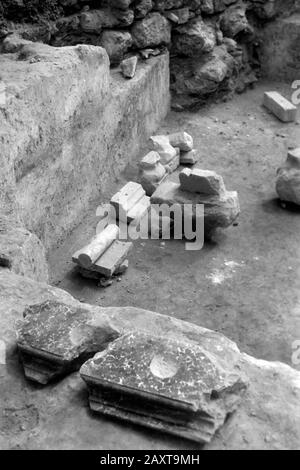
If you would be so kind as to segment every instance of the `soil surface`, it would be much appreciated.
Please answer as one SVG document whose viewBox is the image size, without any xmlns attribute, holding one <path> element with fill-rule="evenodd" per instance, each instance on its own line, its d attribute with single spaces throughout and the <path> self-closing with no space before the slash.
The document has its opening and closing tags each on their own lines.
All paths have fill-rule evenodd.
<svg viewBox="0 0 300 470">
<path fill-rule="evenodd" d="M 168 314 L 219 331 L 235 341 L 241 349 L 256 357 L 272 360 L 278 360 L 291 364 L 292 342 L 300 338 L 300 291 L 299 250 L 300 212 L 283 209 L 277 201 L 274 186 L 277 167 L 285 160 L 288 147 L 300 146 L 300 127 L 295 124 L 283 125 L 261 107 L 263 90 L 277 89 L 290 97 L 290 87 L 273 84 L 261 84 L 256 89 L 236 97 L 232 101 L 205 108 L 196 113 L 171 113 L 161 129 L 162 132 L 185 129 L 193 135 L 200 154 L 199 167 L 214 170 L 223 175 L 228 189 L 240 192 L 241 214 L 238 225 L 218 233 L 215 239 L 198 252 L 185 252 L 183 241 L 164 241 L 144 240 L 135 242 L 127 272 L 107 288 L 99 288 L 96 283 L 80 277 L 71 261 L 71 254 L 83 246 L 94 234 L 97 223 L 96 208 L 99 203 L 109 201 L 112 194 L 137 173 L 135 161 L 127 170 L 122 180 L 115 181 L 108 194 L 103 194 L 92 205 L 90 211 L 61 247 L 50 253 L 52 282 L 83 301 L 102 306 L 122 305 L 136 306 Z M 92 414 L 89 409 L 87 391 L 77 372 L 61 381 L 43 388 L 26 380 L 16 354 L 5 365 L 0 366 L 0 390 L 2 413 L 0 424 L 0 449 L 199 449 L 193 443 Z M 219 449 L 290 448 L 294 438 L 292 430 L 293 410 L 285 389 L 293 386 L 290 376 L 274 390 L 273 386 L 276 366 L 267 373 L 264 365 L 259 373 L 259 366 L 253 366 L 252 390 L 259 390 L 237 412 L 234 420 L 229 420 L 209 447 Z M 141 149 L 141 158 L 147 150 Z"/>
<path fill-rule="evenodd" d="M 110 197 L 129 180 L 137 177 L 137 163 L 133 161 L 121 180 L 116 180 L 111 186 L 109 193 L 103 194 L 95 201 L 86 217 L 58 249 L 50 253 L 51 283 L 66 290 L 81 301 L 102 306 L 136 306 L 176 317 L 221 332 L 237 343 L 241 350 L 255 357 L 273 361 L 280 361 L 291 364 L 293 342 L 300 339 L 300 263 L 299 237 L 300 231 L 300 210 L 282 207 L 276 197 L 275 186 L 276 169 L 285 161 L 288 148 L 300 147 L 300 128 L 298 123 L 283 124 L 261 106 L 263 93 L 267 90 L 278 90 L 290 99 L 291 87 L 276 83 L 261 83 L 256 88 L 234 98 L 230 101 L 206 107 L 196 112 L 170 113 L 158 133 L 185 130 L 193 135 L 200 157 L 198 167 L 215 171 L 223 176 L 228 190 L 237 190 L 240 198 L 241 214 L 237 225 L 217 233 L 213 241 L 206 244 L 201 251 L 186 251 L 184 241 L 139 240 L 134 242 L 134 248 L 129 258 L 129 269 L 108 288 L 97 287 L 97 282 L 84 279 L 78 273 L 71 260 L 72 254 L 87 243 L 94 234 L 97 223 L 96 210 L 98 204 L 109 201 Z M 141 149 L 140 158 L 146 153 L 146 149 Z"/>
</svg>

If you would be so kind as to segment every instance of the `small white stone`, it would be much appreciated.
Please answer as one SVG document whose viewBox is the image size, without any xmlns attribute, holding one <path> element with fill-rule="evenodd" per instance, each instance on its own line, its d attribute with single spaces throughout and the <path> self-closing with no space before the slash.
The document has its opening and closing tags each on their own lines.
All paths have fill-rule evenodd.
<svg viewBox="0 0 300 470">
<path fill-rule="evenodd" d="M 120 66 L 121 68 L 122 73 L 125 78 L 133 78 L 135 75 L 138 61 L 137 56 L 133 56 L 131 57 L 123 60 Z"/>
</svg>

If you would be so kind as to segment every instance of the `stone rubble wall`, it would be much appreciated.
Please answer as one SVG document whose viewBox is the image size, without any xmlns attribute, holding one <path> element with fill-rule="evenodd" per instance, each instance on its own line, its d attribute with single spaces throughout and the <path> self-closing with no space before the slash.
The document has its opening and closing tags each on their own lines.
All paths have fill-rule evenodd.
<svg viewBox="0 0 300 470">
<path fill-rule="evenodd" d="M 259 42 L 257 31 L 280 16 L 288 16 L 299 8 L 300 0 L 97 0 L 58 0 L 51 2 L 4 0 L 2 7 L 2 15 L 6 30 L 10 30 L 9 21 L 36 21 L 35 28 L 23 31 L 27 39 L 38 39 L 56 46 L 83 44 L 90 44 L 104 47 L 107 51 L 112 65 L 118 65 L 122 59 L 138 52 L 144 57 L 145 50 L 151 48 L 153 54 L 157 54 L 166 47 L 171 51 L 171 86 L 174 96 L 174 106 L 179 108 L 204 102 L 210 97 L 216 97 L 236 91 L 240 92 L 256 81 L 256 76 L 260 65 L 258 52 Z"/>
<path fill-rule="evenodd" d="M 287 81 L 291 83 L 295 80 L 300 80 L 300 5 L 299 8 L 299 13 L 286 18 L 280 18 L 267 24 L 260 33 L 262 38 L 259 54 L 259 59 L 262 66 L 261 70 L 263 75 L 273 80 L 276 79 Z"/>
</svg>

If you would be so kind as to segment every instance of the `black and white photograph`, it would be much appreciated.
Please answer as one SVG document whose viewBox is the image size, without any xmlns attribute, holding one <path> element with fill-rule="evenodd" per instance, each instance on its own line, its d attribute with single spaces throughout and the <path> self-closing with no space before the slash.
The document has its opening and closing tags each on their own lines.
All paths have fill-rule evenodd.
<svg viewBox="0 0 300 470">
<path fill-rule="evenodd" d="M 0 0 L 0 451 L 27 451 L 19 461 L 39 451 L 81 451 L 71 458 L 85 466 L 114 465 L 130 468 L 148 465 L 205 465 L 204 451 L 300 451 L 300 0 Z"/>
</svg>

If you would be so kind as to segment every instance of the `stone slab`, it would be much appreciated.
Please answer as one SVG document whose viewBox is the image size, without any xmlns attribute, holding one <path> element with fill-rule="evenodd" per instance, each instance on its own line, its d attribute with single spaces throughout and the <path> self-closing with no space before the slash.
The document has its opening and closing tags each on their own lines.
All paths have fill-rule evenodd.
<svg viewBox="0 0 300 470">
<path fill-rule="evenodd" d="M 160 161 L 160 155 L 155 151 L 151 151 L 145 155 L 139 163 L 140 168 L 145 169 L 150 169 L 155 168 L 155 167 Z"/>
<path fill-rule="evenodd" d="M 204 230 L 206 238 L 210 238 L 214 230 L 218 228 L 218 227 L 225 228 L 231 225 L 237 218 L 240 212 L 239 200 L 237 192 L 233 191 L 227 191 L 221 196 L 209 196 L 201 194 L 193 193 L 181 190 L 180 184 L 170 181 L 164 181 L 151 196 L 151 204 L 165 204 L 176 207 L 177 204 L 183 211 L 184 205 L 188 205 L 191 206 L 191 214 L 194 219 L 196 212 L 196 207 L 199 203 L 204 205 Z"/>
<path fill-rule="evenodd" d="M 161 164 L 160 160 L 160 156 L 156 151 L 151 151 L 140 161 L 139 165 L 140 169 L 139 174 L 139 181 L 145 191 L 147 196 L 151 196 L 155 190 L 158 186 L 164 180 L 167 175 L 165 167 Z"/>
<path fill-rule="evenodd" d="M 97 233 L 95 237 L 91 240 L 89 244 L 77 252 L 72 256 L 72 260 L 81 266 L 86 269 L 90 269 L 97 261 L 109 248 L 117 239 L 119 235 L 119 227 L 115 224 L 108 224 L 101 232 Z"/>
<path fill-rule="evenodd" d="M 176 150 L 170 143 L 168 136 L 164 135 L 156 135 L 150 137 L 149 144 L 151 150 L 155 151 L 159 154 L 161 158 L 161 162 L 163 165 L 167 165 L 170 161 L 174 159 L 177 154 Z"/>
<path fill-rule="evenodd" d="M 130 242 L 115 241 L 109 248 L 96 262 L 94 266 L 96 271 L 108 277 L 112 276 L 116 270 L 123 262 L 127 257 L 129 253 L 133 246 L 134 245 Z"/>
<path fill-rule="evenodd" d="M 116 209 L 116 214 L 119 220 L 123 222 L 128 221 L 128 214 L 134 207 L 137 204 L 143 199 L 145 195 L 145 191 L 142 186 L 138 183 L 130 181 L 125 185 L 112 197 L 110 202 L 112 206 Z"/>
<path fill-rule="evenodd" d="M 111 199 L 111 204 L 118 210 L 121 208 L 124 212 L 128 212 L 145 194 L 144 190 L 139 183 L 134 182 L 130 181 L 121 188 L 121 190 L 116 193 Z"/>
<path fill-rule="evenodd" d="M 113 276 L 114 274 L 122 264 L 127 257 L 132 248 L 133 244 L 130 242 L 124 242 L 117 240 L 115 240 L 100 258 L 88 269 L 88 273 L 94 273 L 99 276 L 103 276 L 108 278 Z M 85 272 L 81 271 L 82 274 L 86 276 Z"/>
<path fill-rule="evenodd" d="M 28 307 L 24 312 L 24 321 L 17 325 L 18 339 L 18 348 L 26 377 L 31 380 L 43 384 L 48 383 L 51 379 L 59 377 L 78 369 L 87 358 L 92 356 L 101 348 L 101 344 L 105 347 L 107 343 L 119 336 L 111 327 L 106 330 L 101 328 L 96 334 L 97 342 L 95 339 L 93 329 L 89 324 L 90 312 L 82 306 L 74 306 L 51 300 L 42 303 Z"/>
<path fill-rule="evenodd" d="M 174 147 L 178 147 L 182 152 L 188 152 L 192 150 L 193 150 L 193 139 L 191 135 L 186 132 L 179 132 L 168 135 L 170 144 Z"/>
<path fill-rule="evenodd" d="M 264 95 L 264 99 L 263 103 L 266 108 L 270 111 L 280 120 L 286 123 L 295 121 L 297 117 L 297 107 L 295 106 L 285 98 L 277 92 L 266 92 Z"/>
<path fill-rule="evenodd" d="M 165 168 L 168 173 L 172 173 L 179 167 L 180 163 L 180 153 L 178 152 L 176 156 L 165 165 Z"/>
<path fill-rule="evenodd" d="M 5 269 L 0 269 L 0 339 L 6 341 L 8 357 L 5 375 L 1 377 L 1 398 L 8 412 L 1 424 L 3 429 L 8 419 L 13 418 L 17 425 L 10 431 L 5 427 L 6 432 L 0 434 L 0 447 L 5 450 L 13 447 L 35 449 L 96 449 L 131 448 L 180 450 L 195 449 L 195 444 L 179 439 L 169 439 L 166 434 L 156 433 L 150 430 L 141 432 L 139 426 L 127 426 L 124 434 L 124 427 L 116 420 L 103 419 L 99 413 L 97 419 L 86 409 L 87 396 L 84 383 L 76 373 L 46 389 L 42 387 L 33 387 L 22 378 L 16 355 L 9 352 L 15 350 L 17 342 L 14 324 L 17 319 L 22 321 L 23 311 L 28 305 L 44 302 L 49 299 L 61 302 L 70 306 L 83 308 L 91 313 L 86 326 L 79 329 L 74 325 L 75 329 L 65 330 L 67 342 L 70 334 L 74 338 L 77 330 L 87 339 L 87 326 L 91 325 L 95 333 L 103 329 L 109 332 L 109 327 L 115 331 L 117 335 L 132 331 L 142 331 L 146 333 L 199 345 L 222 361 L 248 376 L 250 385 L 246 391 L 241 404 L 209 444 L 204 445 L 205 450 L 270 449 L 299 449 L 300 433 L 299 425 L 300 415 L 299 405 L 300 395 L 300 372 L 285 364 L 256 359 L 246 354 L 240 353 L 236 345 L 220 333 L 164 315 L 131 307 L 118 307 L 104 308 L 80 303 L 69 294 L 63 290 L 19 276 Z M 24 421 L 15 421 L 16 411 L 20 417 L 20 410 L 30 410 L 34 403 L 39 419 L 29 435 L 19 427 Z M 62 333 L 64 320 L 59 315 L 55 327 Z M 89 336 L 85 344 L 97 340 L 97 334 Z M 51 355 L 51 361 L 57 362 L 57 356 Z M 30 334 L 26 340 L 29 346 L 31 341 Z M 58 414 L 62 418 L 57 426 Z M 65 341 L 63 334 L 60 341 Z M 40 317 L 41 324 L 44 318 Z"/>
<path fill-rule="evenodd" d="M 276 186 L 276 190 L 279 197 L 282 201 L 294 204 L 300 207 L 300 149 L 297 149 L 289 151 L 285 164 L 277 170 Z"/>
<path fill-rule="evenodd" d="M 199 159 L 198 151 L 194 149 L 188 152 L 181 152 L 180 157 L 180 164 L 183 165 L 194 165 Z"/>
<path fill-rule="evenodd" d="M 212 171 L 199 169 L 190 169 L 186 168 L 180 172 L 179 177 L 181 189 L 192 193 L 197 193 L 210 196 L 219 195 L 224 194 L 226 190 L 223 179 L 220 175 Z"/>
<path fill-rule="evenodd" d="M 240 403 L 242 395 L 246 388 L 246 382 L 238 372 L 234 372 L 230 365 L 227 371 L 198 346 L 138 332 L 125 335 L 111 344 L 106 351 L 98 354 L 82 366 L 80 372 L 81 376 L 88 386 L 90 393 L 90 406 L 92 410 L 131 421 L 195 441 L 202 444 L 210 441 L 217 430 L 223 425 L 228 413 L 232 413 Z"/>
</svg>

